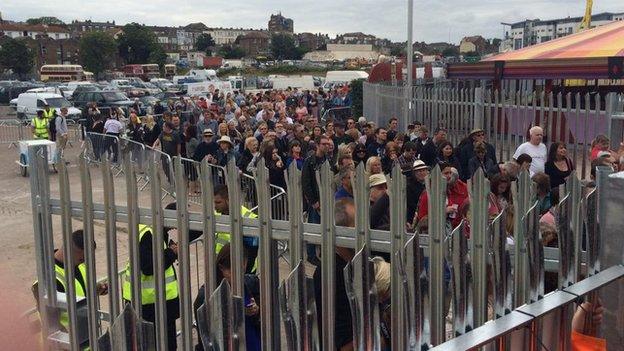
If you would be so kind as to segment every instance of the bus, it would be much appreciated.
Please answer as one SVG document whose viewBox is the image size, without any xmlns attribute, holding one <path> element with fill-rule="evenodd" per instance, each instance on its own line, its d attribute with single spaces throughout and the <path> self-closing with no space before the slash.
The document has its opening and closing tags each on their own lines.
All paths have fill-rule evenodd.
<svg viewBox="0 0 624 351">
<path fill-rule="evenodd" d="M 143 80 L 148 81 L 153 78 L 159 78 L 160 76 L 160 69 L 158 64 L 144 64 L 142 65 L 143 71 Z"/>
<path fill-rule="evenodd" d="M 144 70 L 142 65 L 140 64 L 131 64 L 123 66 L 123 72 L 126 78 L 127 77 L 135 77 L 142 78 L 144 75 Z"/>
<path fill-rule="evenodd" d="M 170 80 L 175 76 L 177 72 L 177 68 L 175 64 L 167 64 L 164 66 L 165 74 L 165 78 L 170 79 Z"/>
<path fill-rule="evenodd" d="M 85 76 L 83 68 L 81 65 L 43 65 L 40 70 L 40 80 L 44 82 L 50 81 L 53 82 L 59 82 L 80 81 L 84 80 Z"/>
</svg>

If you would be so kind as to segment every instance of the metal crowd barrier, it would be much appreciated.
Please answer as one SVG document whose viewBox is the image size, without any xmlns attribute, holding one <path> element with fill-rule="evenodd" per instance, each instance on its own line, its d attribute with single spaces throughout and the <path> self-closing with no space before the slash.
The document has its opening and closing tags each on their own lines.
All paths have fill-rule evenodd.
<svg viewBox="0 0 624 351">
<path fill-rule="evenodd" d="M 522 350 L 544 348 L 568 349 L 573 302 L 583 297 L 596 304 L 601 287 L 623 278 L 622 247 L 613 248 L 608 245 L 618 239 L 617 232 L 604 232 L 624 220 L 608 211 L 609 205 L 621 209 L 622 180 L 599 168 L 597 188 L 585 190 L 574 176 L 567 183 L 557 210 L 558 248 L 545 248 L 541 245 L 537 200 L 526 171 L 513 186 L 514 219 L 513 244 L 509 246 L 503 214 L 489 221 L 489 183 L 481 170 L 469 182 L 470 213 L 465 219 L 471 226 L 469 241 L 460 226 L 451 231 L 447 227 L 446 179 L 436 167 L 425 183 L 428 196 L 428 233 L 416 235 L 405 230 L 405 178 L 396 166 L 389 184 L 391 231 L 371 230 L 368 225 L 369 190 L 363 164 L 357 168 L 354 181 L 354 219 L 346 203 L 337 204 L 347 211 L 335 212 L 334 175 L 326 162 L 318 172 L 321 224 L 303 224 L 302 192 L 288 192 L 289 221 L 273 220 L 268 171 L 261 159 L 255 176 L 259 219 L 242 218 L 240 211 L 232 211 L 230 215 L 214 216 L 212 167 L 205 161 L 199 165 L 198 178 L 201 184 L 201 212 L 190 211 L 187 206 L 177 206 L 177 211 L 163 210 L 160 166 L 148 161 L 151 196 L 149 207 L 139 207 L 135 168 L 128 157 L 123 160 L 128 206 L 115 205 L 111 197 L 116 187 L 107 158 L 103 164 L 104 203 L 93 202 L 93 185 L 86 157 L 79 161 L 82 198 L 72 199 L 67 167 L 61 162 L 59 172 L 60 199 L 50 193 L 45 148 L 31 147 L 29 151 L 35 247 L 44 345 L 79 350 L 81 343 L 97 351 L 101 345 L 125 345 L 119 349 L 166 350 L 165 301 L 165 282 L 162 250 L 154 250 L 156 323 L 152 326 L 141 323 L 141 278 L 139 256 L 138 223 L 154 227 L 153 248 L 163 244 L 163 227 L 176 227 L 179 233 L 178 280 L 181 311 L 179 343 L 185 351 L 194 349 L 189 229 L 202 231 L 204 282 L 207 292 L 197 320 L 199 338 L 216 349 L 245 349 L 243 262 L 243 235 L 259 237 L 260 324 L 262 350 L 280 350 L 284 337 L 289 350 L 335 349 L 336 279 L 344 279 L 351 310 L 355 350 L 379 350 L 380 314 L 371 251 L 391 253 L 390 319 L 392 323 L 390 344 L 393 350 L 415 350 L 432 347 L 443 350 L 465 350 L 492 344 L 498 349 Z M 93 247 L 88 244 L 85 254 L 88 275 L 86 304 L 77 301 L 74 284 L 68 284 L 66 304 L 57 299 L 53 254 L 52 216 L 61 215 L 64 248 L 69 252 L 74 219 L 84 222 L 85 242 L 93 242 L 93 220 L 105 220 L 107 269 L 110 278 L 109 311 L 113 321 L 107 333 L 98 319 L 98 298 L 94 290 L 97 274 Z M 122 310 L 120 282 L 115 279 L 117 268 L 116 227 L 127 222 L 133 301 Z M 314 290 L 305 272 L 303 249 L 305 243 L 320 245 L 321 255 L 321 314 L 317 316 Z M 216 282 L 215 233 L 219 231 L 231 233 L 231 280 Z M 226 170 L 230 208 L 240 208 L 242 201 L 240 173 L 232 159 Z M 174 158 L 173 173 L 177 203 L 188 203 L 183 158 Z M 288 241 L 290 275 L 285 279 L 279 279 L 277 240 Z M 344 276 L 336 276 L 335 255 L 338 246 L 353 255 Z M 557 271 L 559 289 L 551 293 L 544 291 L 544 271 Z M 288 173 L 288 188 L 300 190 L 301 174 L 293 163 Z M 70 330 L 62 330 L 54 316 L 57 311 L 68 311 Z M 78 324 L 78 308 L 86 308 L 87 322 Z M 603 324 L 603 331 L 623 334 L 614 324 Z M 612 265 L 600 264 L 607 253 L 616 258 Z M 79 340 L 79 329 L 87 326 L 89 338 Z M 68 281 L 74 280 L 74 270 L 65 268 Z M 73 267 L 71 255 L 67 255 L 65 267 Z M 445 266 L 451 270 L 450 281 L 445 276 Z M 488 301 L 495 312 L 488 314 Z M 454 302 L 449 312 L 447 300 Z M 620 313 L 624 307 L 620 300 L 618 307 Z M 549 270 L 547 260 L 554 264 Z M 452 326 L 446 324 L 449 315 Z"/>
<path fill-rule="evenodd" d="M 19 141 L 34 139 L 32 133 L 30 121 L 13 119 L 14 120 L 0 120 L 0 144 L 7 144 L 11 147 L 17 147 Z M 74 143 L 81 141 L 80 135 L 80 131 L 74 120 L 67 120 L 68 130 L 68 146 L 72 147 Z"/>
<path fill-rule="evenodd" d="M 587 93 L 565 94 L 533 90 L 504 88 L 497 90 L 482 88 L 406 86 L 392 86 L 365 82 L 363 87 L 364 91 L 363 112 L 367 119 L 385 127 L 391 117 L 398 117 L 400 130 L 406 130 L 408 124 L 419 120 L 432 131 L 439 127 L 447 128 L 447 139 L 456 146 L 467 136 L 473 128 L 482 128 L 486 133 L 486 140 L 494 146 L 499 159 L 509 160 L 518 146 L 527 140 L 529 129 L 533 126 L 541 126 L 544 130 L 544 142 L 562 142 L 567 145 L 570 157 L 575 161 L 577 173 L 583 178 L 589 176 L 590 166 L 589 154 L 593 138 L 599 134 L 604 134 L 612 138 L 612 148 L 617 148 L 621 138 L 621 129 L 614 125 L 618 114 L 623 112 L 622 94 L 614 93 L 601 94 Z M 405 109 L 409 105 L 411 109 Z"/>
</svg>

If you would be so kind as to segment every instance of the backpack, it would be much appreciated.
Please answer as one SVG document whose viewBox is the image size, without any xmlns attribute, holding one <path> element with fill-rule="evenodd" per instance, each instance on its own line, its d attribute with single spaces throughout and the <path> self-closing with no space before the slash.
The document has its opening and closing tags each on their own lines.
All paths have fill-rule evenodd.
<svg viewBox="0 0 624 351">
<path fill-rule="evenodd" d="M 53 135 L 57 134 L 56 133 L 56 120 L 58 117 L 55 112 L 52 118 L 49 122 L 49 132 Z"/>
</svg>

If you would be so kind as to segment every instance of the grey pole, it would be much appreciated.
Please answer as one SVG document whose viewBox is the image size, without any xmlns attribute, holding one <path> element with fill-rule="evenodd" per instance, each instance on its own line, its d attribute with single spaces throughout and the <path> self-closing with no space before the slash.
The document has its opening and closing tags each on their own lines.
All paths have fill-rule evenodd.
<svg viewBox="0 0 624 351">
<path fill-rule="evenodd" d="M 403 128 L 406 128 L 411 116 L 412 101 L 411 100 L 412 96 L 411 92 L 412 92 L 413 79 L 412 75 L 413 67 L 413 50 L 412 46 L 413 40 L 413 0 L 408 0 L 408 8 L 407 31 L 407 43 L 406 47 L 407 69 L 407 77 L 405 89 L 405 97 L 406 101 L 405 110 L 405 118 Z"/>
<path fill-rule="evenodd" d="M 179 253 L 178 258 L 180 270 L 178 274 L 180 290 L 180 312 L 182 323 L 182 341 L 184 350 L 189 350 L 193 347 L 192 334 L 192 310 L 191 287 L 190 280 L 191 278 L 190 265 L 189 230 L 188 197 L 187 182 L 185 175 L 184 166 L 182 162 L 182 158 L 178 156 L 174 158 L 174 175 L 175 179 L 177 219 L 178 227 Z"/>
<path fill-rule="evenodd" d="M 156 295 L 155 298 L 155 330 L 157 349 L 163 351 L 167 349 L 166 312 L 166 298 L 165 285 L 164 262 L 164 250 L 158 249 L 164 244 L 164 223 L 162 207 L 162 184 L 158 168 L 160 165 L 156 162 L 149 162 L 149 171 L 152 211 L 151 209 L 152 221 L 152 241 L 153 255 L 152 259 L 154 269 L 154 278 Z"/>
<path fill-rule="evenodd" d="M 95 241 L 94 234 L 93 211 L 92 180 L 87 161 L 83 152 L 79 158 L 79 166 L 81 181 L 81 186 L 83 213 L 83 222 L 84 240 L 86 243 L 84 247 L 85 260 L 87 277 L 86 287 L 86 291 L 88 311 L 88 328 L 90 349 L 96 351 L 99 349 L 97 341 L 100 333 L 100 321 L 98 317 L 99 303 L 97 288 L 97 277 L 95 255 Z"/>
<path fill-rule="evenodd" d="M 61 219 L 63 239 L 64 266 L 66 281 L 66 295 L 68 319 L 69 344 L 70 350 L 79 350 L 79 345 L 77 320 L 78 322 L 77 314 L 75 278 L 75 274 L 76 260 L 73 254 L 71 205 L 71 197 L 70 186 L 67 168 L 63 158 L 61 158 L 58 164 L 60 197 L 61 207 Z"/>
<path fill-rule="evenodd" d="M 49 210 L 49 180 L 47 170 L 47 148 L 43 146 L 29 146 L 28 153 L 28 160 L 30 175 L 31 200 L 33 219 L 34 239 L 37 264 L 38 297 L 40 306 L 57 307 L 56 292 L 56 276 L 54 272 L 54 260 L 53 256 L 54 248 L 53 237 L 51 230 L 51 216 Z M 53 331 L 58 330 L 58 323 L 53 321 L 55 314 L 50 312 L 47 308 L 39 308 L 42 336 L 42 343 L 43 349 L 49 349 L 48 335 Z"/>
<path fill-rule="evenodd" d="M 120 284 L 118 272 L 117 245 L 117 241 L 116 212 L 114 184 L 110 161 L 105 158 L 101 164 L 103 182 L 104 196 L 103 200 L 105 209 L 104 218 L 106 237 L 106 249 L 109 254 L 107 256 L 107 268 L 109 287 L 108 296 L 109 294 L 109 309 L 112 320 L 118 316 L 121 312 L 120 295 Z"/>
</svg>

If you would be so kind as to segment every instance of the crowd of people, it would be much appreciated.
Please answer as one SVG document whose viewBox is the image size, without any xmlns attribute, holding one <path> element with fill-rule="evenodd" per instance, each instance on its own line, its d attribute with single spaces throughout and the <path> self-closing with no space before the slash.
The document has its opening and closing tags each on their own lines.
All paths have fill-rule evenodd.
<svg viewBox="0 0 624 351">
<path fill-rule="evenodd" d="M 251 94 L 240 92 L 224 94 L 216 92 L 210 97 L 190 98 L 183 97 L 153 107 L 154 114 L 139 118 L 136 111 L 131 110 L 126 122 L 116 110 L 105 117 L 94 104 L 84 110 L 87 131 L 113 135 L 124 135 L 132 141 L 156 148 L 171 156 L 181 156 L 194 161 L 208 160 L 212 165 L 225 166 L 232 158 L 241 172 L 253 175 L 261 158 L 269 170 L 270 183 L 290 191 L 302 191 L 305 215 L 309 223 L 320 223 L 321 202 L 316 174 L 322 164 L 328 162 L 336 176 L 336 225 L 351 227 L 355 224 L 352 181 L 356 166 L 363 164 L 369 178 L 370 198 L 370 225 L 372 229 L 390 230 L 389 200 L 387 182 L 393 167 L 400 167 L 407 180 L 405 192 L 406 210 L 405 226 L 408 231 L 427 233 L 429 195 L 425 190 L 425 183 L 430 171 L 437 166 L 447 182 L 447 227 L 451 229 L 469 218 L 470 204 L 467 181 L 481 170 L 490 181 L 489 210 L 490 219 L 505 211 L 507 226 L 506 235 L 513 243 L 514 202 L 510 191 L 522 171 L 528 171 L 537 188 L 542 227 L 555 232 L 555 236 L 545 236 L 544 245 L 556 245 L 556 229 L 553 218 L 559 195 L 558 189 L 575 171 L 576 162 L 568 154 L 565 143 L 554 141 L 546 145 L 542 128 L 534 125 L 528 132 L 528 140 L 517 147 L 511 160 L 499 160 L 496 155 L 500 154 L 488 140 L 484 130 L 475 128 L 456 146 L 447 139 L 447 131 L 444 126 L 436 126 L 432 130 L 418 121 L 411 122 L 405 130 L 400 130 L 398 118 L 391 118 L 386 125 L 378 125 L 361 116 L 321 120 L 321 113 L 328 106 L 349 106 L 351 97 L 348 90 L 340 88 L 327 93 L 290 89 Z M 344 285 L 343 267 L 353 258 L 353 250 L 336 247 L 336 344 L 341 351 L 353 348 L 351 313 Z M 587 186 L 593 186 L 596 166 L 607 166 L 619 171 L 624 148 L 612 151 L 610 139 L 600 134 L 591 145 L 591 178 L 586 181 Z M 375 259 L 375 273 L 381 287 L 389 288 L 390 256 Z M 307 261 L 317 267 L 314 277 L 317 291 L 317 306 L 320 306 L 320 261 L 316 246 L 308 244 Z M 287 189 L 286 172 L 293 163 L 302 173 L 302 189 Z M 246 267 L 248 273 L 252 273 L 258 244 L 248 239 Z M 221 247 L 219 273 L 227 280 L 229 272 L 229 251 Z M 251 290 L 246 298 L 252 307 L 262 301 Z M 189 193 L 197 193 L 196 174 L 190 174 Z M 248 339 L 248 349 L 259 349 L 258 338 Z M 381 302 L 390 303 L 387 290 L 380 289 Z M 250 308 L 248 316 L 258 319 L 256 308 Z M 250 324 L 249 329 L 257 325 L 257 321 Z"/>
</svg>

